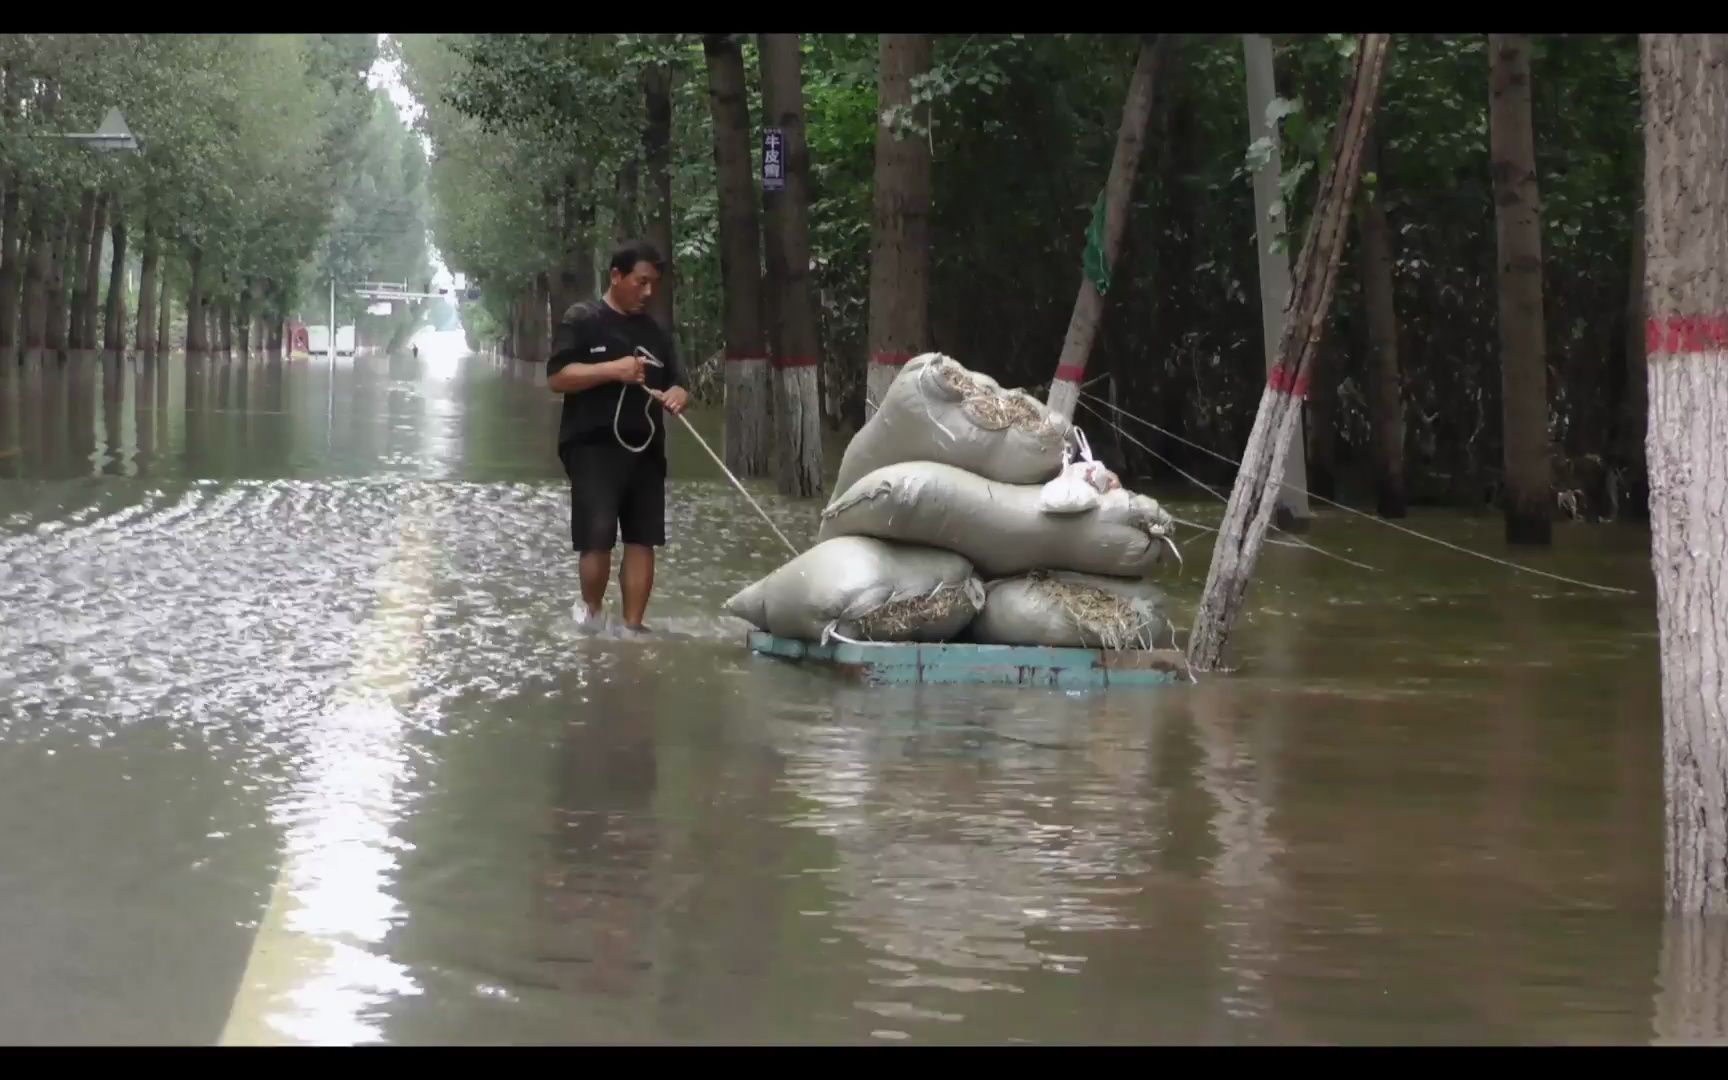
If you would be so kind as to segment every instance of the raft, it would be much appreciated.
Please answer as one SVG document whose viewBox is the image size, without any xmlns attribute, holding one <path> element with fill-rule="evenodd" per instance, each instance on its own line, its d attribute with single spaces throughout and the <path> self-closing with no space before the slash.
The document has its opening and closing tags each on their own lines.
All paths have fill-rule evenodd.
<svg viewBox="0 0 1728 1080">
<path fill-rule="evenodd" d="M 825 645 L 751 630 L 746 645 L 756 655 L 836 673 L 846 678 L 877 685 L 945 684 L 950 685 L 1001 685 L 1086 690 L 1116 687 L 1150 687 L 1190 682 L 1185 656 L 1177 650 L 1141 650 L 1111 651 L 1102 649 L 960 643 L 929 644 L 833 642 Z"/>
</svg>

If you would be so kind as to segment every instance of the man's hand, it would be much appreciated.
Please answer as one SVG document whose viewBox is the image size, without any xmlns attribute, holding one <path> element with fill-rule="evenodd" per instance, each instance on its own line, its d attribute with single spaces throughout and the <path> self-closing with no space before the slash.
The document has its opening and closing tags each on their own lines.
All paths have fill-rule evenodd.
<svg viewBox="0 0 1728 1080">
<path fill-rule="evenodd" d="M 663 392 L 650 391 L 668 412 L 674 416 L 681 415 L 688 403 L 688 393 L 683 387 L 675 386 Z"/>
<path fill-rule="evenodd" d="M 628 384 L 643 384 L 645 380 L 646 362 L 640 355 L 627 355 L 608 362 L 616 381 Z"/>
</svg>

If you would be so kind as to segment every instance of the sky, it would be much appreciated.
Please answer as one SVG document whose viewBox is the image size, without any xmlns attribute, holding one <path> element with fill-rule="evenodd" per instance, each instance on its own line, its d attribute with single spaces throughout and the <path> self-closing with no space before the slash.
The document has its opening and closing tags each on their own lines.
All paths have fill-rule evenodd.
<svg viewBox="0 0 1728 1080">
<path fill-rule="evenodd" d="M 369 72 L 368 81 L 370 87 L 383 87 L 395 106 L 404 125 L 411 127 L 423 110 L 412 94 L 402 83 L 398 62 L 380 55 Z M 435 238 L 429 235 L 430 259 L 434 270 L 433 281 L 434 287 L 454 287 L 454 277 L 444 263 L 435 243 Z M 418 133 L 423 152 L 430 158 L 430 143 L 423 134 Z M 389 35 L 379 34 L 379 40 L 381 47 Z"/>
</svg>

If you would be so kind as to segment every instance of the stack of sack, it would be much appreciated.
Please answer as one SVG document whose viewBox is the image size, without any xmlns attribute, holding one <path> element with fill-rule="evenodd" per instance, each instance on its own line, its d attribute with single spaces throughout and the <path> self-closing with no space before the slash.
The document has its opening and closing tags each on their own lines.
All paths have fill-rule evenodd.
<svg viewBox="0 0 1728 1080">
<path fill-rule="evenodd" d="M 874 414 L 845 450 L 832 501 L 823 512 L 817 545 L 730 598 L 725 609 L 769 634 L 813 641 L 939 642 L 961 640 L 998 644 L 1144 649 L 1172 644 L 1162 591 L 1145 581 L 1169 547 L 1172 519 L 1153 499 L 1127 491 L 1092 455 L 1080 431 L 1027 393 L 1009 389 L 934 352 L 907 362 Z"/>
</svg>

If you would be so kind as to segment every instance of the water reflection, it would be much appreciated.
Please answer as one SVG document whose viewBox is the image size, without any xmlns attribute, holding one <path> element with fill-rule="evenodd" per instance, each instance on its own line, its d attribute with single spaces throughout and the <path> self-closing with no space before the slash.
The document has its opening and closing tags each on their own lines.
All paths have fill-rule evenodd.
<svg viewBox="0 0 1728 1080">
<path fill-rule="evenodd" d="M 1654 1000 L 1654 1040 L 1658 1045 L 1689 1044 L 1728 1045 L 1728 917 L 1670 917 L 1663 926 L 1660 976 Z"/>
</svg>

